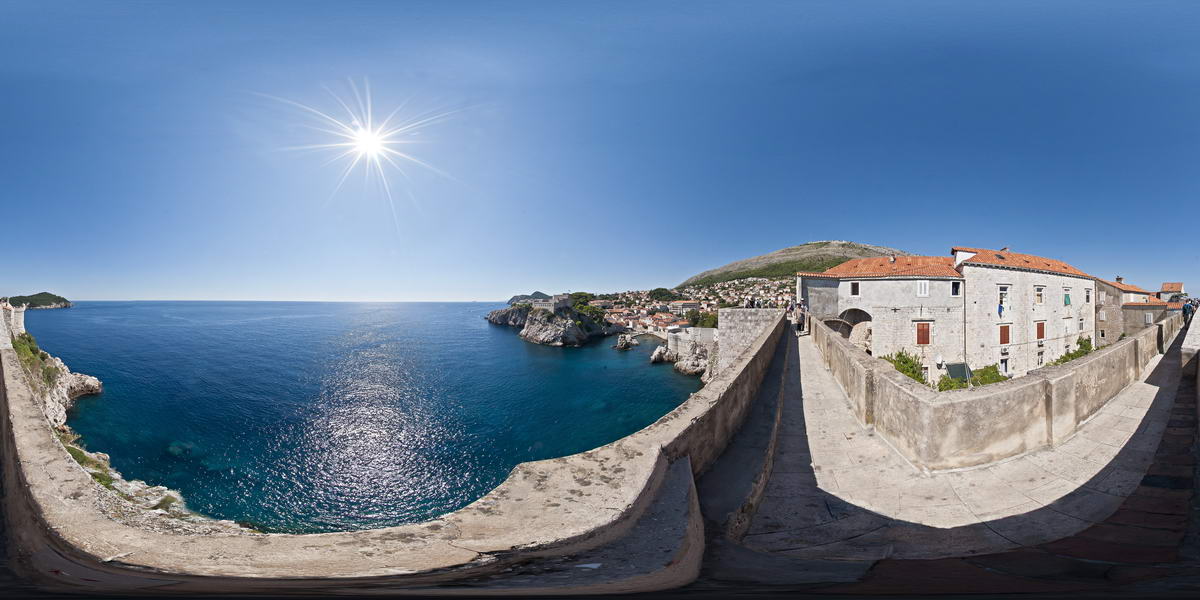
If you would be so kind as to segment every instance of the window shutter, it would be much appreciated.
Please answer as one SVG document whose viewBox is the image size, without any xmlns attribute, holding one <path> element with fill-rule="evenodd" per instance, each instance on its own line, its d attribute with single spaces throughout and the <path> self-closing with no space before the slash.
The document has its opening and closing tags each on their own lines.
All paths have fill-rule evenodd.
<svg viewBox="0 0 1200 600">
<path fill-rule="evenodd" d="M 1000 345 L 1008 345 L 1010 342 L 1010 326 L 1006 325 L 1002 325 L 1000 328 Z"/>
<path fill-rule="evenodd" d="M 928 345 L 930 342 L 930 323 L 917 323 L 917 345 Z"/>
<path fill-rule="evenodd" d="M 1038 322 L 1036 325 L 1036 332 L 1038 340 L 1044 339 L 1045 335 L 1045 322 Z"/>
<path fill-rule="evenodd" d="M 1070 305 L 1071 303 L 1070 294 L 1068 293 L 1064 295 L 1064 305 Z"/>
</svg>

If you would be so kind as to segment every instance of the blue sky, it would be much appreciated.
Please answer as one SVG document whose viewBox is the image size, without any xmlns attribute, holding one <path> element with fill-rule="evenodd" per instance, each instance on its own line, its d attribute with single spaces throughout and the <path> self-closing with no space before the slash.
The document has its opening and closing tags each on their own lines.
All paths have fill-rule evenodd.
<svg viewBox="0 0 1200 600">
<path fill-rule="evenodd" d="M 943 256 L 952 245 L 1001 247 L 1065 260 L 1092 274 L 1150 286 L 1179 279 L 1200 293 L 1200 242 L 1195 235 L 1200 183 L 1200 3 L 1194 2 L 542 2 L 260 2 L 0 2 L 0 175 L 6 260 L 0 263 L 0 294 L 49 290 L 78 299 L 486 300 L 535 289 L 608 291 L 669 285 L 726 262 L 812 240 L 847 239 Z M 412 110 L 459 110 L 452 118 L 424 129 L 415 154 L 451 176 L 410 168 L 408 181 L 394 175 L 396 220 L 378 188 L 355 177 L 333 195 L 340 172 L 325 153 L 283 150 L 290 145 L 330 142 L 301 112 L 262 93 L 336 111 L 326 87 L 344 92 L 347 80 L 370 80 L 376 105 L 391 107 L 410 96 Z"/>
</svg>

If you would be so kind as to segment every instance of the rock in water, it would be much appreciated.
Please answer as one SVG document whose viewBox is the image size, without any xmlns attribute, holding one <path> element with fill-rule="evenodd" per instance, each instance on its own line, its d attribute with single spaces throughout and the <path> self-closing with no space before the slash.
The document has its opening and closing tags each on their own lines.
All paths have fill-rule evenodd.
<svg viewBox="0 0 1200 600">
<path fill-rule="evenodd" d="M 659 345 L 654 351 L 651 356 L 650 361 L 652 363 L 671 362 L 675 361 L 677 357 L 669 351 L 666 345 Z"/>
<path fill-rule="evenodd" d="M 640 345 L 640 343 L 633 334 L 621 334 L 618 336 L 618 340 L 614 348 L 621 350 L 627 350 L 634 346 Z"/>
</svg>

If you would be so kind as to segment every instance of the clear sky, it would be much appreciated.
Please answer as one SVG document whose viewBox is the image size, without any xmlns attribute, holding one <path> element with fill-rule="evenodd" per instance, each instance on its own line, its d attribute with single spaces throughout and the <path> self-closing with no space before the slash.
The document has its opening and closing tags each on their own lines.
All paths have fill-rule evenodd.
<svg viewBox="0 0 1200 600">
<path fill-rule="evenodd" d="M 0 295 L 50 290 L 74 299 L 492 300 L 530 291 L 609 291 L 673 285 L 703 269 L 810 240 L 847 239 L 944 256 L 952 245 L 1000 247 L 1063 259 L 1090 273 L 1152 287 L 1176 279 L 1200 293 L 1200 238 L 1196 237 L 1200 169 L 1200 2 L 845 2 L 308 2 L 0 2 L 0 219 L 5 251 L 0 267 Z M 331 141 L 302 112 L 267 95 L 337 111 L 325 87 L 345 93 L 348 79 L 370 81 L 376 106 L 391 107 L 410 97 L 412 110 L 458 110 L 451 118 L 423 129 L 413 153 L 450 176 L 418 168 L 394 179 L 396 220 L 378 186 L 354 176 L 334 195 L 341 168 L 326 153 L 283 148 Z"/>
</svg>

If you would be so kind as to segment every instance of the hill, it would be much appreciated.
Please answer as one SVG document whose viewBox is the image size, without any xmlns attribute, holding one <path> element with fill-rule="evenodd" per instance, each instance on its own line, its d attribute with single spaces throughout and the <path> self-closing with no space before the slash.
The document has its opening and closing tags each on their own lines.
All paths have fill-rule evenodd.
<svg viewBox="0 0 1200 600">
<path fill-rule="evenodd" d="M 705 285 L 750 277 L 762 277 L 771 278 L 791 276 L 798 271 L 823 271 L 851 259 L 889 255 L 908 256 L 907 252 L 892 248 L 845 241 L 816 241 L 733 262 L 723 266 L 700 273 L 688 279 L 678 286 Z"/>
<path fill-rule="evenodd" d="M 70 307 L 71 303 L 65 298 L 48 292 L 43 292 L 28 296 L 14 296 L 6 298 L 11 305 L 18 306 L 24 304 L 32 309 L 43 308 L 63 308 Z"/>
</svg>

